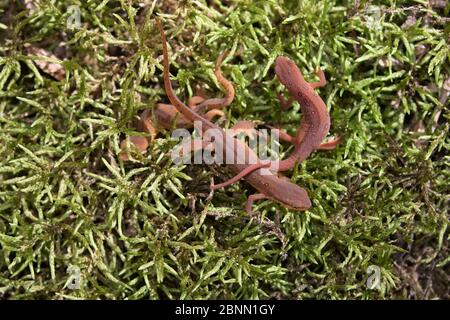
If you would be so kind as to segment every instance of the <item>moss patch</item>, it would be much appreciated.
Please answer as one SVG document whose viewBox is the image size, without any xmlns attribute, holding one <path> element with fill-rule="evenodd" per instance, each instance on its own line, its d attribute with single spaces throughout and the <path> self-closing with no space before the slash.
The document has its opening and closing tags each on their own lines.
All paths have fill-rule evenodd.
<svg viewBox="0 0 450 320">
<path fill-rule="evenodd" d="M 446 1 L 271 1 L 57 1 L 15 1 L 0 7 L 0 297 L 12 299 L 61 298 L 153 299 L 260 298 L 300 299 L 309 298 L 375 299 L 382 298 L 448 298 L 449 239 L 448 224 L 449 178 L 448 99 L 450 88 L 449 6 Z M 317 152 L 287 175 L 296 183 L 308 190 L 314 206 L 306 212 L 293 212 L 271 201 L 261 201 L 253 208 L 264 216 L 279 223 L 288 243 L 285 249 L 269 231 L 247 216 L 243 208 L 246 197 L 255 191 L 243 181 L 211 196 L 208 187 L 211 176 L 221 182 L 227 175 L 218 167 L 173 165 L 169 152 L 176 142 L 170 139 L 170 132 L 161 132 L 146 154 L 126 163 L 118 159 L 120 140 L 135 132 L 136 115 L 160 101 L 168 102 L 162 87 L 160 39 L 151 18 L 155 12 L 161 15 L 171 45 L 171 73 L 176 77 L 178 94 L 186 100 L 202 87 L 210 97 L 223 95 L 213 73 L 214 60 L 223 49 L 242 53 L 225 61 L 221 70 L 235 85 L 237 98 L 227 110 L 229 124 L 239 120 L 258 120 L 294 131 L 301 119 L 298 105 L 288 112 L 280 112 L 276 93 L 284 90 L 274 76 L 273 65 L 278 54 L 292 58 L 310 81 L 317 66 L 324 70 L 329 84 L 318 91 L 328 105 L 332 121 L 331 134 L 343 136 L 344 142 L 333 152 Z M 379 271 L 380 288 L 372 290 L 367 285 Z M 48 65 L 63 65 L 61 81 Z M 49 53 L 44 60 L 36 47 Z"/>
</svg>

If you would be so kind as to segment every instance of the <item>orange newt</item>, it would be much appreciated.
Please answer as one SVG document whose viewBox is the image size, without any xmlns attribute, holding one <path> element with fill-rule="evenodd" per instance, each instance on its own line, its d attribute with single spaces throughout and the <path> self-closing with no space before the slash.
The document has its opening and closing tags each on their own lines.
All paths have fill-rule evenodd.
<svg viewBox="0 0 450 320">
<path fill-rule="evenodd" d="M 204 100 L 200 97 L 192 97 L 187 106 L 176 96 L 171 85 L 169 75 L 169 64 L 166 39 L 160 21 L 155 20 L 160 31 L 163 44 L 164 72 L 164 86 L 169 99 L 173 105 L 159 104 L 156 111 L 157 117 L 165 128 L 180 113 L 177 123 L 178 127 L 190 127 L 194 121 L 202 122 L 202 131 L 204 132 L 210 129 L 217 130 L 220 134 L 220 138 L 213 141 L 203 141 L 196 148 L 208 148 L 213 144 L 216 150 L 222 149 L 225 154 L 233 154 L 235 162 L 228 164 L 237 175 L 223 184 L 210 186 L 214 189 L 218 189 L 234 183 L 243 178 L 259 191 L 260 193 L 249 196 L 246 205 L 246 211 L 252 215 L 252 205 L 255 200 L 266 199 L 271 199 L 291 208 L 299 210 L 306 210 L 312 205 L 305 190 L 289 181 L 286 177 L 279 175 L 278 171 L 288 170 L 294 166 L 297 161 L 304 161 L 315 149 L 333 149 L 340 140 L 336 139 L 325 143 L 321 143 L 328 133 L 330 125 L 330 118 L 325 105 L 318 95 L 313 90 L 326 83 L 323 72 L 319 72 L 320 81 L 316 83 L 307 83 L 295 63 L 286 57 L 277 57 L 275 71 L 280 81 L 287 87 L 294 99 L 300 102 L 304 118 L 298 130 L 296 137 L 292 137 L 283 131 L 277 130 L 281 139 L 295 144 L 294 152 L 288 159 L 276 162 L 278 169 L 266 168 L 275 162 L 261 161 L 253 151 L 244 143 L 237 139 L 231 134 L 226 133 L 219 127 L 211 122 L 207 112 L 215 111 L 230 104 L 234 96 L 234 89 L 231 83 L 221 76 L 220 65 L 223 53 L 216 62 L 216 76 L 221 84 L 226 88 L 227 93 L 224 98 Z M 140 130 L 152 133 L 156 132 L 148 115 L 142 115 L 141 126 Z M 250 129 L 252 123 L 241 121 L 232 128 Z M 287 108 L 292 100 L 288 102 L 280 97 L 280 101 L 283 108 Z M 208 110 L 204 117 L 198 113 Z"/>
<path fill-rule="evenodd" d="M 281 103 L 282 109 L 287 109 L 294 99 L 299 102 L 303 116 L 302 122 L 297 130 L 297 134 L 295 138 L 282 131 L 276 129 L 280 139 L 294 144 L 295 148 L 293 153 L 285 160 L 279 161 L 279 171 L 285 171 L 293 168 L 296 162 L 302 162 L 315 150 L 333 150 L 342 139 L 336 138 L 322 144 L 329 131 L 330 127 L 330 117 L 325 104 L 318 94 L 313 90 L 326 84 L 325 76 L 322 70 L 317 71 L 320 80 L 318 82 L 308 83 L 304 78 L 301 72 L 294 62 L 286 57 L 280 56 L 276 59 L 275 66 L 275 72 L 280 82 L 287 88 L 291 95 L 291 99 L 287 101 L 279 94 L 279 98 Z"/>
<path fill-rule="evenodd" d="M 293 100 L 299 101 L 303 116 L 302 121 L 297 131 L 296 137 L 292 137 L 285 132 L 276 128 L 272 128 L 273 132 L 277 134 L 280 139 L 294 144 L 295 148 L 294 151 L 287 159 L 271 163 L 276 165 L 278 171 L 286 171 L 292 169 L 297 162 L 302 162 L 315 150 L 333 150 L 342 139 L 338 138 L 322 143 L 329 131 L 330 127 L 330 117 L 325 104 L 318 94 L 313 89 L 326 85 L 326 80 L 323 71 L 319 70 L 317 73 L 320 80 L 319 82 L 309 83 L 305 80 L 299 69 L 293 61 L 286 57 L 280 56 L 276 59 L 275 72 L 279 80 L 288 90 L 291 94 L 291 98 L 287 101 L 282 95 L 278 95 L 282 109 L 285 110 L 292 104 Z M 239 180 L 237 176 L 224 183 L 213 186 L 214 189 L 222 188 Z"/>
<path fill-rule="evenodd" d="M 271 164 L 266 161 L 261 161 L 253 150 L 250 149 L 246 144 L 199 114 L 192 108 L 190 108 L 181 101 L 174 92 L 170 81 L 167 43 L 164 31 L 160 21 L 156 18 L 156 23 L 161 35 L 163 51 L 164 85 L 166 93 L 172 105 L 188 120 L 192 122 L 199 121 L 202 125 L 202 131 L 214 130 L 220 135 L 216 135 L 214 140 L 204 141 L 200 144 L 199 148 L 205 148 L 213 144 L 216 151 L 223 150 L 224 154 L 224 158 L 231 158 L 235 160 L 232 164 L 225 163 L 235 172 L 236 176 L 221 185 L 224 186 L 243 178 L 259 192 L 248 197 L 246 204 L 246 211 L 251 215 L 253 214 L 252 205 L 255 200 L 270 199 L 278 202 L 288 207 L 298 210 L 305 210 L 311 207 L 311 203 L 306 190 L 293 183 L 285 177 L 279 175 L 277 171 L 266 168 Z M 212 188 L 216 189 L 217 185 Z"/>
<path fill-rule="evenodd" d="M 193 123 L 185 118 L 173 105 L 161 103 L 157 103 L 153 116 L 156 122 L 152 121 L 152 117 L 150 111 L 146 110 L 142 112 L 138 126 L 138 131 L 146 132 L 150 134 L 149 138 L 142 136 L 132 136 L 126 139 L 121 142 L 121 149 L 120 158 L 123 160 L 128 160 L 128 155 L 126 151 L 128 140 L 142 153 L 147 149 L 150 141 L 154 140 L 157 133 L 156 127 L 160 126 L 166 129 L 171 129 L 175 121 L 175 128 L 191 128 Z M 198 113 L 202 113 L 209 121 L 218 116 L 222 119 L 225 117 L 224 113 L 221 109 L 231 104 L 234 99 L 235 91 L 232 83 L 223 76 L 220 67 L 226 52 L 222 52 L 216 60 L 214 73 L 218 81 L 226 91 L 224 98 L 214 98 L 206 99 L 200 96 L 194 96 L 188 100 L 188 106 Z"/>
</svg>

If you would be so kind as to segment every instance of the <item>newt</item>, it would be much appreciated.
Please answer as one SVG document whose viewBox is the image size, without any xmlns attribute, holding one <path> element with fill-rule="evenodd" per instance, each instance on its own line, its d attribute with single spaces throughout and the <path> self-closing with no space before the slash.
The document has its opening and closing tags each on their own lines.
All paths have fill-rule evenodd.
<svg viewBox="0 0 450 320">
<path fill-rule="evenodd" d="M 280 82 L 287 88 L 291 95 L 289 100 L 285 99 L 279 94 L 280 103 L 283 110 L 286 110 L 292 103 L 294 99 L 299 102 L 303 117 L 295 138 L 283 131 L 275 129 L 280 139 L 294 144 L 295 148 L 293 153 L 286 159 L 279 162 L 278 171 L 285 171 L 293 168 L 296 163 L 304 161 L 314 150 L 329 150 L 334 149 L 341 140 L 339 137 L 322 143 L 329 131 L 330 127 L 330 116 L 324 102 L 314 90 L 319 87 L 326 85 L 326 79 L 323 71 L 319 70 L 316 72 L 319 77 L 319 82 L 308 83 L 295 63 L 290 59 L 281 55 L 276 59 L 275 66 L 275 72 Z"/>
<path fill-rule="evenodd" d="M 201 123 L 202 132 L 204 133 L 208 130 L 213 130 L 220 134 L 215 136 L 215 140 L 205 141 L 199 145 L 201 149 L 213 143 L 215 150 L 223 150 L 224 154 L 224 158 L 231 158 L 235 160 L 231 163 L 224 163 L 229 166 L 236 175 L 235 177 L 220 185 L 225 186 L 243 178 L 259 192 L 248 197 L 245 207 L 248 214 L 253 216 L 252 205 L 255 200 L 270 199 L 290 208 L 298 210 L 306 210 L 311 207 L 311 202 L 305 189 L 293 183 L 287 178 L 278 174 L 278 172 L 270 168 L 268 162 L 260 160 L 254 151 L 249 148 L 246 144 L 196 112 L 193 108 L 190 108 L 180 100 L 174 91 L 170 80 L 169 67 L 169 58 L 166 37 L 161 22 L 156 18 L 156 24 L 159 30 L 162 41 L 163 57 L 163 69 L 164 87 L 171 104 L 188 120 L 192 122 L 197 121 Z"/>
<path fill-rule="evenodd" d="M 156 136 L 158 126 L 169 130 L 173 126 L 177 128 L 191 128 L 194 124 L 185 118 L 173 105 L 161 103 L 157 103 L 153 115 L 153 120 L 150 110 L 144 110 L 141 115 L 138 124 L 137 130 L 141 132 L 145 132 L 149 134 L 149 138 L 142 136 L 132 136 L 122 141 L 120 145 L 121 149 L 120 158 L 123 160 L 128 160 L 128 155 L 126 151 L 128 143 L 133 144 L 142 154 L 147 149 L 149 144 Z M 202 113 L 209 121 L 218 116 L 222 120 L 226 117 L 222 109 L 231 104 L 234 99 L 235 91 L 231 82 L 224 77 L 221 71 L 221 63 L 228 52 L 222 52 L 217 59 L 215 65 L 214 73 L 219 83 L 225 90 L 225 96 L 221 98 L 214 98 L 206 99 L 199 95 L 191 97 L 188 101 L 188 106 L 198 113 Z"/>
<path fill-rule="evenodd" d="M 324 102 L 313 89 L 326 85 L 326 79 L 323 71 L 319 70 L 316 72 L 319 77 L 319 82 L 308 83 L 295 63 L 290 59 L 280 55 L 276 60 L 275 65 L 275 72 L 280 82 L 287 88 L 291 95 L 290 99 L 285 99 L 280 93 L 278 96 L 282 110 L 287 110 L 292 104 L 294 100 L 299 102 L 303 117 L 295 137 L 291 136 L 284 131 L 277 128 L 271 127 L 273 132 L 282 140 L 294 144 L 294 152 L 287 159 L 279 161 L 272 161 L 271 164 L 278 168 L 277 171 L 286 171 L 292 169 L 297 162 L 301 162 L 308 158 L 311 153 L 316 150 L 332 150 L 341 142 L 340 138 L 332 139 L 322 144 L 329 131 L 330 127 L 330 116 Z M 235 177 L 226 182 L 212 187 L 216 189 L 222 188 L 237 181 L 239 177 Z"/>
</svg>

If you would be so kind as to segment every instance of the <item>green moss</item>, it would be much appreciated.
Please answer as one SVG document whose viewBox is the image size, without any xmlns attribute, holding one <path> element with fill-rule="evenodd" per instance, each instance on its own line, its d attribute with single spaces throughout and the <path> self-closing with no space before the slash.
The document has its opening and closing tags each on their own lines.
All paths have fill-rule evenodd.
<svg viewBox="0 0 450 320">
<path fill-rule="evenodd" d="M 30 13 L 21 2 L 0 6 L 0 297 L 13 299 L 46 298 L 174 299 L 201 298 L 333 298 L 347 299 L 390 298 L 449 298 L 446 283 L 448 275 L 449 115 L 448 104 L 450 61 L 448 7 L 431 6 L 425 1 L 360 1 L 356 7 L 353 1 L 210 1 L 166 1 L 143 6 L 124 1 L 57 2 L 45 1 Z M 152 13 L 161 14 L 171 47 L 172 73 L 177 79 L 179 96 L 187 100 L 201 85 L 211 97 L 223 95 L 213 73 L 215 59 L 222 50 L 241 51 L 239 57 L 225 59 L 222 72 L 236 85 L 236 99 L 227 111 L 230 123 L 250 119 L 283 126 L 293 133 L 301 120 L 298 104 L 289 112 L 280 112 L 276 93 L 284 90 L 274 76 L 273 63 L 278 54 L 291 57 L 311 81 L 318 66 L 324 70 L 329 84 L 319 91 L 329 108 L 332 121 L 331 134 L 343 136 L 343 143 L 334 151 L 315 153 L 287 176 L 308 190 L 314 206 L 306 212 L 293 212 L 271 201 L 258 202 L 254 209 L 279 224 L 286 241 L 286 247 L 262 225 L 248 217 L 243 208 L 246 197 L 255 191 L 243 182 L 211 195 L 208 187 L 212 176 L 219 182 L 226 178 L 220 167 L 174 165 L 169 158 L 174 143 L 169 132 L 162 132 L 146 153 L 125 164 L 118 158 L 120 140 L 135 132 L 135 115 L 161 101 L 168 102 L 162 87 L 160 39 L 153 25 Z M 28 45 L 45 49 L 64 61 L 65 78 L 59 82 L 34 65 L 37 58 L 26 50 Z M 81 27 L 69 30 L 70 5 L 81 6 Z M 368 289 L 366 282 L 375 267 L 381 270 L 380 290 Z M 78 289 L 72 287 L 77 271 L 82 276 Z"/>
</svg>

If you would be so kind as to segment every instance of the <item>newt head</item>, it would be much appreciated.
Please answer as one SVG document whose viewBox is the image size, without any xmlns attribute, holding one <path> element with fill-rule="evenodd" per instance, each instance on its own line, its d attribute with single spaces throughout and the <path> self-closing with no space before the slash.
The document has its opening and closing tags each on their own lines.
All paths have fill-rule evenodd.
<svg viewBox="0 0 450 320">
<path fill-rule="evenodd" d="M 299 210 L 303 211 L 308 209 L 311 207 L 311 203 L 310 199 L 306 190 L 293 183 L 289 182 L 289 184 L 284 184 L 283 195 L 277 200 L 282 200 L 284 205 L 290 208 L 295 210 Z"/>
<path fill-rule="evenodd" d="M 301 84 L 306 83 L 299 69 L 296 64 L 292 60 L 288 58 L 283 56 L 278 56 L 275 62 L 275 72 L 279 80 L 286 88 L 290 89 L 300 85 Z"/>
<path fill-rule="evenodd" d="M 287 177 L 283 176 L 277 176 L 275 175 L 271 177 L 267 176 L 265 178 L 265 184 L 266 188 L 264 190 L 258 189 L 268 197 L 280 203 L 285 206 L 295 210 L 303 211 L 308 209 L 311 207 L 311 203 L 310 199 L 306 190 L 296 184 L 291 182 Z"/>
</svg>

